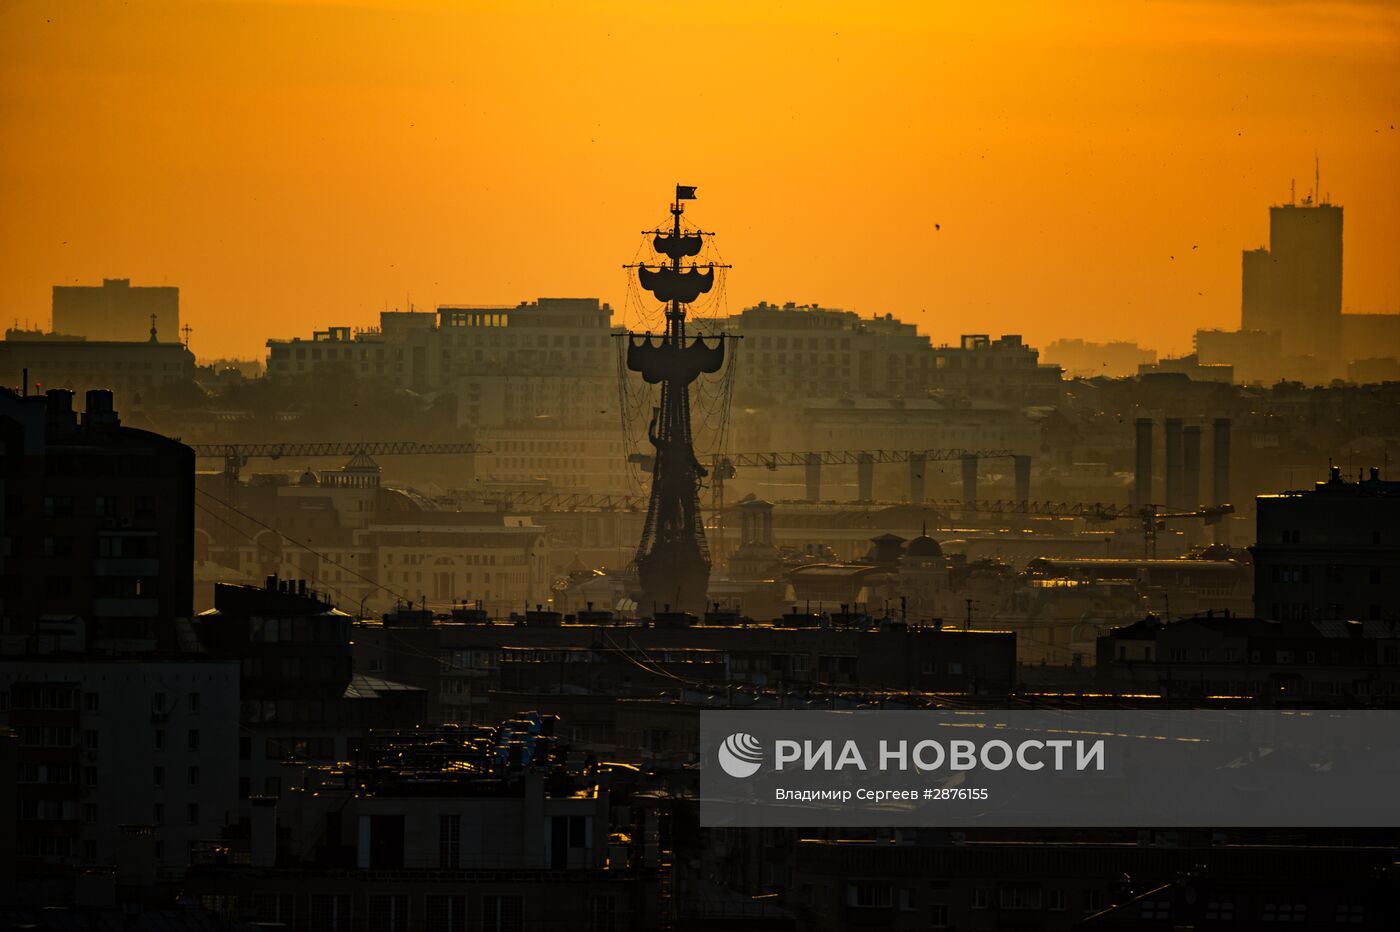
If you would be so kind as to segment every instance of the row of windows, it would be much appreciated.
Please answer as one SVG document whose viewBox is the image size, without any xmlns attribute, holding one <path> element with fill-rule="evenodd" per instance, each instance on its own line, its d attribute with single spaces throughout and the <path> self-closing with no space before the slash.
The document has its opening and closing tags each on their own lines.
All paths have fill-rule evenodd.
<svg viewBox="0 0 1400 932">
<path fill-rule="evenodd" d="M 933 928 L 949 927 L 951 893 L 946 890 L 927 891 L 925 895 L 937 902 L 920 903 L 922 891 L 912 887 L 896 887 L 887 883 L 867 882 L 847 883 L 846 906 L 858 909 L 898 909 L 910 912 L 925 907 L 931 912 Z M 1002 910 L 1027 910 L 1044 909 L 1061 912 L 1068 908 L 1069 898 L 1063 888 L 1045 888 L 1032 884 L 1004 884 L 997 887 L 976 887 L 970 891 L 967 904 L 973 910 L 991 909 L 994 905 Z M 1104 899 L 1101 890 L 1083 890 L 1079 898 L 1079 908 L 1087 914 L 1103 909 Z"/>
<path fill-rule="evenodd" d="M 358 922 L 355 915 L 356 901 L 351 894 L 313 894 L 303 897 L 295 893 L 260 894 L 253 899 L 257 922 L 306 929 L 310 932 L 346 932 L 360 928 L 374 929 L 378 932 L 401 932 L 410 928 L 421 928 L 426 932 L 465 932 L 469 929 L 485 932 L 524 932 L 524 898 L 519 895 L 482 895 L 429 894 L 420 898 L 406 894 L 369 894 L 360 902 L 367 915 Z M 615 898 L 608 896 L 592 896 L 588 898 L 587 915 L 574 927 L 584 932 L 611 932 L 615 927 L 618 910 Z M 230 905 L 212 902 L 205 904 L 213 908 Z M 415 921 L 420 909 L 422 922 Z"/>
</svg>

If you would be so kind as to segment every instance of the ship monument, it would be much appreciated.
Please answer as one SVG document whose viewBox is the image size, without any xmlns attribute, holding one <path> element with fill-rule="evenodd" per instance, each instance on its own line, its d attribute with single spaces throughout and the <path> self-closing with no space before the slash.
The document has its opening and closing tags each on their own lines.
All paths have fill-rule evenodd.
<svg viewBox="0 0 1400 932">
<path fill-rule="evenodd" d="M 644 231 L 657 258 L 627 266 L 635 270 L 640 286 L 664 305 L 665 325 L 662 334 L 626 332 L 626 368 L 660 388 L 646 433 L 654 454 L 647 514 L 635 560 L 639 592 L 637 601 L 639 613 L 678 612 L 702 614 L 706 607 L 711 563 L 700 504 L 700 487 L 708 472 L 697 459 L 693 446 L 691 415 L 691 386 L 701 374 L 717 373 L 724 365 L 727 335 L 695 336 L 687 334 L 687 307 L 714 287 L 717 270 L 730 267 L 721 263 L 696 261 L 711 233 L 681 225 L 686 201 L 696 199 L 696 187 L 677 185 L 668 228 Z"/>
</svg>

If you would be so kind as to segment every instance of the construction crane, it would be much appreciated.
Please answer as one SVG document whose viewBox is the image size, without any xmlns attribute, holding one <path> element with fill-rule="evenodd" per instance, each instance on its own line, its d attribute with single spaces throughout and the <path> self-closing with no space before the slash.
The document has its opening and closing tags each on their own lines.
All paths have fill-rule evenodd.
<svg viewBox="0 0 1400 932">
<path fill-rule="evenodd" d="M 252 458 L 278 459 L 284 457 L 332 457 L 353 456 L 361 453 L 371 456 L 438 454 L 471 454 L 492 452 L 476 444 L 463 442 L 425 443 L 414 441 L 343 442 L 339 441 L 311 442 L 292 442 L 213 443 L 190 444 L 198 459 L 222 458 L 224 465 L 224 475 L 235 480 L 241 468 Z"/>
<path fill-rule="evenodd" d="M 1141 522 L 1142 531 L 1144 536 L 1144 557 L 1155 558 L 1157 554 L 1157 540 L 1158 532 L 1165 529 L 1165 522 L 1169 520 L 1199 519 L 1208 525 L 1217 523 L 1235 511 L 1233 504 L 1200 507 L 1192 511 L 1161 512 L 1157 510 L 1160 506 L 1153 504 L 1136 507 L 1137 516 Z"/>
</svg>

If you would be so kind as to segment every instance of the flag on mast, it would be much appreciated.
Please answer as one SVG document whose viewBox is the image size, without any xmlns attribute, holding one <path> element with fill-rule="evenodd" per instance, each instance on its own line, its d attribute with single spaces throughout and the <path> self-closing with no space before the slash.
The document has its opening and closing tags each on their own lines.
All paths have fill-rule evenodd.
<svg viewBox="0 0 1400 932">
<path fill-rule="evenodd" d="M 697 186 L 687 186 L 678 184 L 676 187 L 676 200 L 696 199 L 696 194 Z"/>
</svg>

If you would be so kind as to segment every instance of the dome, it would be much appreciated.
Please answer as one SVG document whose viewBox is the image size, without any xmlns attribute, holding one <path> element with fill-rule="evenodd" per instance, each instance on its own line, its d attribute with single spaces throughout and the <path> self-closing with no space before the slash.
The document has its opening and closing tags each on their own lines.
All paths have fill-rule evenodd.
<svg viewBox="0 0 1400 932">
<path fill-rule="evenodd" d="M 937 540 L 923 533 L 909 542 L 906 549 L 906 557 L 914 559 L 938 559 L 943 557 L 942 547 Z"/>
</svg>

